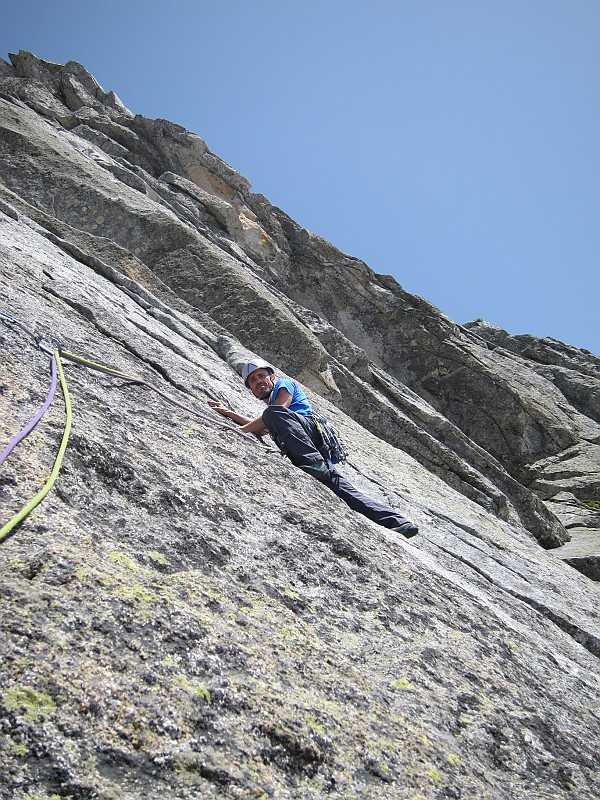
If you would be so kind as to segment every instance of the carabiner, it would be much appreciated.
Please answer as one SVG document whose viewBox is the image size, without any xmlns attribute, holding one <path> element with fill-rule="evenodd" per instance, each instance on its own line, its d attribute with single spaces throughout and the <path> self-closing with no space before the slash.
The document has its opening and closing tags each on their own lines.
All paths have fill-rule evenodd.
<svg viewBox="0 0 600 800">
<path fill-rule="evenodd" d="M 62 355 L 62 346 L 60 340 L 55 337 L 51 337 L 44 334 L 37 334 L 35 337 L 35 343 L 39 350 L 44 353 L 51 356 L 58 350 L 59 356 Z"/>
<path fill-rule="evenodd" d="M 18 324 L 17 320 L 11 315 L 4 311 L 0 310 L 0 320 L 6 324 L 14 325 Z"/>
</svg>

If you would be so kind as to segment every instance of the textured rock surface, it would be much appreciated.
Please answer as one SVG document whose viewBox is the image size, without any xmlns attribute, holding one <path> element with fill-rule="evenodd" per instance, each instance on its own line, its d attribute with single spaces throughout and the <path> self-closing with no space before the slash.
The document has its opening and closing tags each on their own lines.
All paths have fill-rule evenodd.
<svg viewBox="0 0 600 800">
<path fill-rule="evenodd" d="M 60 337 L 65 348 L 149 381 L 185 406 L 210 417 L 208 397 L 227 397 L 242 414 L 261 412 L 237 376 L 247 352 L 259 352 L 304 384 L 316 405 L 340 425 L 352 450 L 346 473 L 360 488 L 395 505 L 420 525 L 421 535 L 407 543 L 352 512 L 324 488 L 276 455 L 173 404 L 153 392 L 65 362 L 74 426 L 59 479 L 45 502 L 1 544 L 0 794 L 8 798 L 440 798 L 597 798 L 600 670 L 597 567 L 600 359 L 552 340 L 512 337 L 479 321 L 461 328 L 426 302 L 300 227 L 209 151 L 202 139 L 172 123 L 135 116 L 77 64 L 53 65 L 22 52 L 0 65 L 0 306 L 33 331 Z M 0 432 L 6 443 L 39 407 L 49 388 L 48 358 L 20 327 L 1 325 Z M 43 421 L 3 465 L 0 478 L 1 525 L 39 490 L 51 467 L 64 427 L 65 413 L 57 398 Z"/>
</svg>

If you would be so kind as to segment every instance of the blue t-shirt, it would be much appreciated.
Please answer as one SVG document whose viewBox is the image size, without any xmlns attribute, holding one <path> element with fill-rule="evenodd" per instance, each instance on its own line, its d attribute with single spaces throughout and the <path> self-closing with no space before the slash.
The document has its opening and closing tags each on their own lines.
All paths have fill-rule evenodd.
<svg viewBox="0 0 600 800">
<path fill-rule="evenodd" d="M 292 401 L 288 409 L 302 415 L 308 415 L 314 412 L 304 392 L 298 384 L 289 379 L 278 379 L 275 384 L 270 398 L 269 405 L 275 405 L 275 401 L 278 393 L 281 388 L 286 388 L 292 397 Z"/>
</svg>

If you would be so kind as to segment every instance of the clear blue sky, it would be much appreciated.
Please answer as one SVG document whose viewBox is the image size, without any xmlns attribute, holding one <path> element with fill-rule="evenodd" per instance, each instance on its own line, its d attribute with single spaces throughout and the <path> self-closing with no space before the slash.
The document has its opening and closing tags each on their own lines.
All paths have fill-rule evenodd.
<svg viewBox="0 0 600 800">
<path fill-rule="evenodd" d="M 381 273 L 392 274 L 405 289 L 427 299 L 460 324 L 481 317 L 510 332 L 550 336 L 600 354 L 600 0 L 244 0 L 17 0 L 4 2 L 0 35 L 0 57 L 23 48 L 50 62 L 80 61 L 107 91 L 112 89 L 133 112 L 175 121 L 203 137 L 211 150 L 252 181 L 254 188 L 300 223 Z"/>
</svg>

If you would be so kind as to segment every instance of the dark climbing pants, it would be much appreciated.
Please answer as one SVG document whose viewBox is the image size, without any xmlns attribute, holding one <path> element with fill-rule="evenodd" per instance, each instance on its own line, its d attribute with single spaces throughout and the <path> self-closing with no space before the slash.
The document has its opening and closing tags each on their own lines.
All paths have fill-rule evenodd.
<svg viewBox="0 0 600 800">
<path fill-rule="evenodd" d="M 308 465 L 321 460 L 325 461 L 330 471 L 330 478 L 322 483 L 330 489 L 352 509 L 386 528 L 394 528 L 409 521 L 392 508 L 375 500 L 356 489 L 343 475 L 336 471 L 329 459 L 327 450 L 323 448 L 321 436 L 312 417 L 295 413 L 283 406 L 268 406 L 261 417 L 274 440 L 296 466 Z"/>
</svg>

